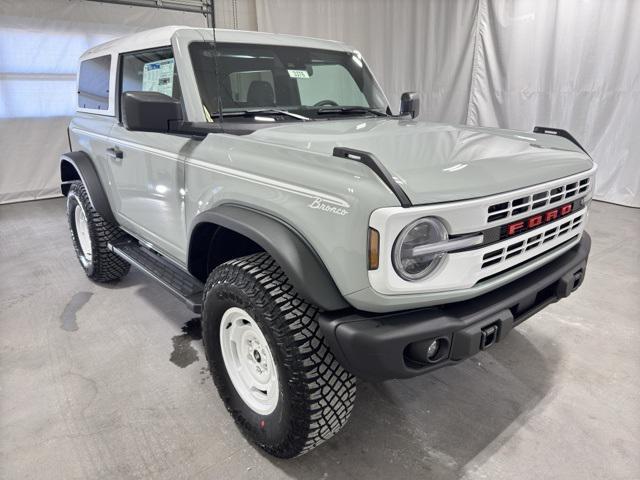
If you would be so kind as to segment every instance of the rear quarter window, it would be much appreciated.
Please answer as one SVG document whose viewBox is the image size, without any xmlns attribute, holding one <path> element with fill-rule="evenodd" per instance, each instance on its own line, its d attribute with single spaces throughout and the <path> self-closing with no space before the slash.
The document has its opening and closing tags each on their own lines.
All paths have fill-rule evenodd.
<svg viewBox="0 0 640 480">
<path fill-rule="evenodd" d="M 103 56 L 81 61 L 80 68 L 78 86 L 78 107 L 104 111 L 109 109 L 109 85 L 111 61 L 111 55 Z"/>
</svg>

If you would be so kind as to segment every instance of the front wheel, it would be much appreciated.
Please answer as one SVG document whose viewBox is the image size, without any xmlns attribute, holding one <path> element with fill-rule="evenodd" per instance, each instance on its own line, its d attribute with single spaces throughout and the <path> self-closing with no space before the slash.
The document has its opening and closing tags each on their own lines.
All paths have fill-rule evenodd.
<svg viewBox="0 0 640 480">
<path fill-rule="evenodd" d="M 274 260 L 264 252 L 228 262 L 216 268 L 210 275 L 205 288 L 202 321 L 204 346 L 214 381 L 221 397 L 242 433 L 250 440 L 274 456 L 289 458 L 306 453 L 331 437 L 345 425 L 353 408 L 356 390 L 355 378 L 338 363 L 326 345 L 316 320 L 318 309 L 300 298 Z"/>
</svg>

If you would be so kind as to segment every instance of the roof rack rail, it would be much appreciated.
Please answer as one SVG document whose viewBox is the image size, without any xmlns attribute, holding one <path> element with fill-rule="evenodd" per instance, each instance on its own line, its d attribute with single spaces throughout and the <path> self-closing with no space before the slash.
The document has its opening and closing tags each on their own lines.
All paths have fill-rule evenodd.
<svg viewBox="0 0 640 480">
<path fill-rule="evenodd" d="M 335 147 L 333 150 L 333 156 L 357 161 L 369 167 L 390 189 L 398 199 L 402 207 L 411 207 L 412 204 L 408 196 L 386 168 L 374 155 L 368 152 L 344 147 Z"/>
<path fill-rule="evenodd" d="M 535 126 L 533 132 L 536 133 L 555 135 L 561 137 L 566 138 L 577 146 L 586 154 L 591 158 L 589 154 L 575 138 L 566 130 L 548 127 Z"/>
</svg>

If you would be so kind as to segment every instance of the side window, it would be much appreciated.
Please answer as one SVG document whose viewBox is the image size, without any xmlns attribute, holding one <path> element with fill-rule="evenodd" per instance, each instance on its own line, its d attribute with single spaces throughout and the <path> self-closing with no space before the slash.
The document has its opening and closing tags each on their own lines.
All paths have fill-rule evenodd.
<svg viewBox="0 0 640 480">
<path fill-rule="evenodd" d="M 170 47 L 140 52 L 122 54 L 120 93 L 131 91 L 155 91 L 181 100 L 181 94 L 173 52 Z"/>
<path fill-rule="evenodd" d="M 99 110 L 109 110 L 109 84 L 111 60 L 111 56 L 107 55 L 86 60 L 81 62 L 78 85 L 78 107 Z"/>
<path fill-rule="evenodd" d="M 311 106 L 323 100 L 331 100 L 340 105 L 361 106 L 368 106 L 369 104 L 366 98 L 357 85 L 353 77 L 344 66 L 337 64 L 313 64 L 312 74 L 301 78 L 296 78 L 301 104 Z"/>
</svg>

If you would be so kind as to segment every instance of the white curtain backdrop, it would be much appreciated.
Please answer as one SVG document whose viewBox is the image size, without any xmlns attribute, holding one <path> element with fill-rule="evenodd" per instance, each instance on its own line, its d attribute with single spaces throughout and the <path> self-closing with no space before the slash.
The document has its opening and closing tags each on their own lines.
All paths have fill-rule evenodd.
<svg viewBox="0 0 640 480">
<path fill-rule="evenodd" d="M 256 0 L 258 30 L 344 40 L 362 52 L 394 105 L 403 91 L 414 90 L 420 93 L 422 101 L 422 119 L 476 125 L 506 127 L 529 131 L 536 125 L 562 128 L 571 132 L 591 154 L 599 166 L 595 198 L 640 208 L 640 6 L 640 1 L 631 0 Z"/>
<path fill-rule="evenodd" d="M 159 26 L 178 24 L 193 26 L 206 26 L 204 15 L 156 9 L 103 4 L 78 0 L 0 0 L 0 203 L 29 200 L 60 195 L 59 184 L 58 160 L 61 153 L 68 151 L 67 126 L 76 106 L 76 74 L 79 56 L 88 48 L 116 37 Z"/>
</svg>

